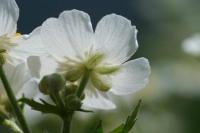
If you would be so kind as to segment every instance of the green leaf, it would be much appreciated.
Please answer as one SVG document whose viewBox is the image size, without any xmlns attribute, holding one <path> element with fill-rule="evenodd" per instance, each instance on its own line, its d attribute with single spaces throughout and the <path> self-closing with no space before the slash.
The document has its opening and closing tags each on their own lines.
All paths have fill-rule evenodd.
<svg viewBox="0 0 200 133">
<path fill-rule="evenodd" d="M 103 133 L 102 121 L 99 121 L 99 122 L 96 126 L 95 131 L 94 129 L 93 133 Z"/>
<path fill-rule="evenodd" d="M 30 106 L 31 108 L 32 106 L 32 109 L 39 111 L 43 113 L 49 113 L 58 114 L 59 116 L 60 112 L 60 111 L 56 106 L 52 105 L 41 99 L 39 100 L 43 103 L 40 103 L 32 99 L 23 98 L 22 97 L 19 101 L 24 103 Z"/>
<path fill-rule="evenodd" d="M 124 124 L 122 124 L 116 128 L 112 131 L 109 133 L 122 133 L 123 127 L 124 129 Z"/>
<path fill-rule="evenodd" d="M 136 122 L 137 118 L 136 118 L 141 104 L 141 100 L 139 100 L 139 101 L 131 115 L 127 117 L 127 119 L 125 123 L 126 124 L 122 124 L 110 132 L 108 133 L 127 133 L 132 129 Z"/>
</svg>

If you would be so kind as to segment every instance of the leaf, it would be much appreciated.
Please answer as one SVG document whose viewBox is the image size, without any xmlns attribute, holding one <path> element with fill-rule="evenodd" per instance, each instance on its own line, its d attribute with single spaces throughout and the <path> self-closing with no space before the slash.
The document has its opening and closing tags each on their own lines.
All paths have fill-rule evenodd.
<svg viewBox="0 0 200 133">
<path fill-rule="evenodd" d="M 127 133 L 132 129 L 136 122 L 137 118 L 136 118 L 141 104 L 141 100 L 139 100 L 139 101 L 131 115 L 127 117 L 125 124 L 122 124 L 110 132 L 108 133 Z"/>
<path fill-rule="evenodd" d="M 41 99 L 39 100 L 43 103 L 40 103 L 32 99 L 23 98 L 22 97 L 19 101 L 24 103 L 30 106 L 31 108 L 32 106 L 32 109 L 39 111 L 43 113 L 49 113 L 58 114 L 58 115 L 60 114 L 60 110 L 58 110 L 58 108 L 56 106 L 52 105 Z"/>
<path fill-rule="evenodd" d="M 99 121 L 99 122 L 96 126 L 95 131 L 94 129 L 93 133 L 103 133 L 102 121 Z"/>
<path fill-rule="evenodd" d="M 124 129 L 124 124 L 122 124 L 116 128 L 112 131 L 109 133 L 122 133 L 123 127 Z"/>
<path fill-rule="evenodd" d="M 132 128 L 136 122 L 137 118 L 136 118 L 141 104 L 141 100 L 140 99 L 137 105 L 131 115 L 130 117 L 129 115 L 126 121 L 126 123 L 123 129 L 122 133 L 128 133 Z"/>
</svg>

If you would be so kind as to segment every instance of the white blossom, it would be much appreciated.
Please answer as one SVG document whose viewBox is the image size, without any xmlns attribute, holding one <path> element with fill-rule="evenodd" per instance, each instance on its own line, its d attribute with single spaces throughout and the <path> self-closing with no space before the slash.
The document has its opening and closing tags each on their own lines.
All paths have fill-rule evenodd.
<svg viewBox="0 0 200 133">
<path fill-rule="evenodd" d="M 3 67 L 8 81 L 10 85 L 13 90 L 13 92 L 17 98 L 21 98 L 23 94 L 24 95 L 27 97 L 31 98 L 35 96 L 37 92 L 37 90 L 35 89 L 37 86 L 37 82 L 33 79 L 31 74 L 26 64 L 25 63 L 21 63 L 17 65 L 9 64 L 11 63 L 6 63 Z M 3 100 L 4 101 L 8 101 L 7 96 L 5 92 L 4 86 L 1 80 L 0 81 L 0 104 L 2 105 Z"/>
<path fill-rule="evenodd" d="M 41 54 L 38 49 L 40 48 L 35 49 L 37 44 L 37 42 L 35 45 L 32 43 L 36 42 L 34 40 L 27 41 L 27 36 L 21 34 L 17 32 L 17 23 L 19 16 L 19 9 L 15 1 L 16 0 L 0 0 L 0 54 L 3 54 L 6 59 L 7 62 L 11 63 L 16 65 L 24 61 L 31 55 L 36 55 L 40 53 Z M 32 41 L 31 45 L 30 46 L 29 42 Z"/>
<path fill-rule="evenodd" d="M 118 15 L 114 14 L 107 15 L 102 18 L 94 31 L 91 23 L 89 15 L 84 12 L 76 10 L 62 12 L 58 18 L 50 18 L 45 21 L 41 27 L 41 40 L 43 45 L 50 55 L 47 59 L 42 57 L 42 71 L 45 71 L 45 74 L 49 73 L 58 72 L 64 75 L 68 81 L 79 83 L 86 69 L 90 71 L 90 77 L 87 86 L 84 91 L 86 96 L 83 102 L 85 106 L 102 109 L 111 109 L 115 108 L 115 104 L 109 99 L 109 94 L 113 93 L 117 95 L 124 95 L 129 94 L 145 87 L 148 82 L 150 71 L 150 66 L 148 60 L 144 58 L 137 59 L 128 61 L 136 51 L 138 47 L 137 38 L 137 28 L 131 24 L 130 20 Z"/>
</svg>

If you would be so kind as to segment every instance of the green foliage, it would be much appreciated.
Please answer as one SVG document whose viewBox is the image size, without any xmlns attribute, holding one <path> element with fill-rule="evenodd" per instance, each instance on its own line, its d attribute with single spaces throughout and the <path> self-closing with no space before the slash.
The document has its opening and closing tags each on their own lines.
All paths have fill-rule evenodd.
<svg viewBox="0 0 200 133">
<path fill-rule="evenodd" d="M 119 126 L 109 133 L 127 133 L 132 129 L 136 122 L 137 118 L 136 118 L 141 104 L 141 100 L 139 100 L 139 101 L 131 115 L 129 116 L 128 117 L 125 123 L 124 125 L 124 123 Z"/>
<path fill-rule="evenodd" d="M 40 103 L 32 99 L 23 98 L 22 97 L 19 101 L 24 103 L 30 106 L 31 108 L 32 106 L 32 109 L 39 111 L 43 113 L 48 113 L 59 114 L 59 111 L 57 107 L 48 103 L 45 101 L 41 99 L 39 100 L 43 103 Z"/>
<path fill-rule="evenodd" d="M 141 104 L 141 100 L 140 99 L 136 106 L 134 110 L 130 116 L 128 116 L 125 123 L 123 123 L 119 126 L 113 130 L 108 133 L 129 133 L 129 132 L 133 127 L 135 125 L 137 118 L 136 118 Z M 97 125 L 93 133 L 103 133 L 102 121 L 100 121 Z"/>
</svg>

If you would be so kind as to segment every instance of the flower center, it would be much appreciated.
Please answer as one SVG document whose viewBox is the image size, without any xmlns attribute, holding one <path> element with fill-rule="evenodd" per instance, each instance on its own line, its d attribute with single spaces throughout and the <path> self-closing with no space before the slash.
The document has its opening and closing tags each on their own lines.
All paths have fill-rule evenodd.
<svg viewBox="0 0 200 133">
<path fill-rule="evenodd" d="M 108 91 L 111 87 L 111 85 L 101 77 L 106 76 L 108 76 L 114 73 L 119 70 L 119 67 L 117 66 L 107 65 L 103 65 L 102 60 L 103 62 L 104 56 L 105 55 L 99 53 L 93 54 L 87 55 L 83 61 L 79 62 L 66 58 L 67 59 L 63 62 L 59 62 L 60 65 L 59 66 L 57 70 L 62 73 L 63 73 L 67 81 L 73 82 L 77 81 L 83 76 L 86 71 L 88 72 L 89 70 L 90 74 L 90 78 L 89 82 L 96 88 L 101 91 Z"/>
<path fill-rule="evenodd" d="M 6 34 L 5 34 L 1 36 L 0 37 L 0 54 L 5 53 L 8 48 L 9 50 L 9 48 L 14 46 L 17 44 L 15 43 L 16 41 L 21 35 L 20 33 L 18 33 L 14 34 L 14 35 L 10 37 Z"/>
</svg>

